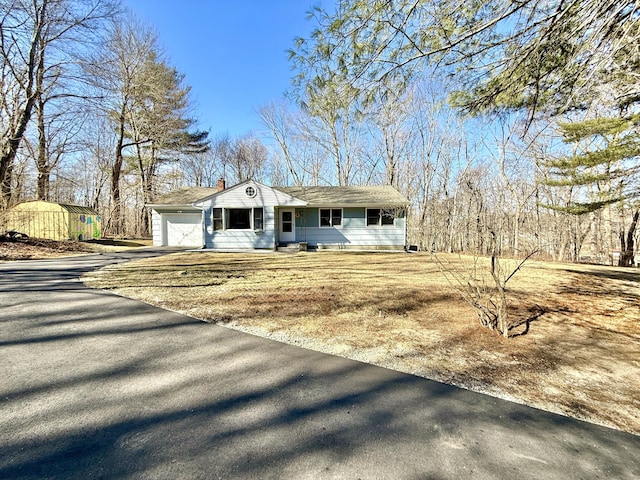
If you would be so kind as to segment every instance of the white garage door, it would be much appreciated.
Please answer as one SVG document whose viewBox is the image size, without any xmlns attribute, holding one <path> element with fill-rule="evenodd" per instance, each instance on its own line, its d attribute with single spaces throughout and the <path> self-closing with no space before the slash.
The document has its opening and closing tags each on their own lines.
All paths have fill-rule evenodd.
<svg viewBox="0 0 640 480">
<path fill-rule="evenodd" d="M 191 213 L 187 214 L 165 214 L 167 238 L 167 244 L 170 246 L 202 246 L 203 242 L 202 236 L 201 217 L 201 213 Z"/>
</svg>

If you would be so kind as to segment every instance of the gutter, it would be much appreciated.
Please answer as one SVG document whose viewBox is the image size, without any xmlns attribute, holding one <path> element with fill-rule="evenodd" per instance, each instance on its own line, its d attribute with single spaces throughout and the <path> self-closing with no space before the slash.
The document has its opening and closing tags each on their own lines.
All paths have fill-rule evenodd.
<svg viewBox="0 0 640 480">
<path fill-rule="evenodd" d="M 157 208 L 164 209 L 187 208 L 192 209 L 201 210 L 201 208 L 196 206 L 194 205 L 196 204 L 146 204 L 146 206 L 155 209 L 159 209 Z"/>
</svg>

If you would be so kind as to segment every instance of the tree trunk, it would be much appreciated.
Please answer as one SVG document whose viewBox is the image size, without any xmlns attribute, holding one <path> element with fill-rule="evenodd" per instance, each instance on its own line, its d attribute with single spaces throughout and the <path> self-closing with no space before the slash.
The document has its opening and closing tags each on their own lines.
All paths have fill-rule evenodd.
<svg viewBox="0 0 640 480">
<path fill-rule="evenodd" d="M 46 135 L 44 119 L 44 111 L 45 103 L 42 99 L 41 92 L 37 95 L 39 97 L 36 108 L 37 118 L 38 142 L 38 146 L 36 159 L 37 175 L 37 190 L 36 195 L 38 200 L 49 201 L 50 168 L 47 156 L 46 139 Z M 39 72 L 38 81 L 41 81 Z"/>
<path fill-rule="evenodd" d="M 30 119 L 35 100 L 34 95 L 30 92 L 25 106 L 19 117 L 17 126 L 9 132 L 8 138 L 3 139 L 0 160 L 0 207 L 8 207 L 11 203 L 11 184 L 13 165 L 19 147 Z"/>
<path fill-rule="evenodd" d="M 498 272 L 499 268 L 497 264 L 499 260 L 494 250 L 491 257 L 491 265 L 490 272 L 493 279 L 496 290 L 496 301 L 495 312 L 497 324 L 497 329 L 505 338 L 509 338 L 508 311 L 508 304 L 505 292 L 505 286 Z M 494 238 L 494 249 L 496 248 L 495 239 L 495 235 L 492 231 Z"/>
<path fill-rule="evenodd" d="M 37 120 L 38 146 L 36 160 L 36 165 L 38 173 L 37 178 L 37 200 L 49 201 L 49 189 L 51 164 L 47 154 L 47 133 L 45 127 L 45 102 L 43 94 L 44 88 L 45 62 L 44 64 L 44 48 L 39 57 L 36 74 L 35 96 L 36 96 L 34 107 L 36 110 Z"/>
<path fill-rule="evenodd" d="M 0 161 L 0 210 L 11 206 L 12 194 L 12 183 L 13 161 L 15 154 L 11 158 L 5 161 L 4 156 Z"/>
<path fill-rule="evenodd" d="M 115 160 L 112 167 L 111 178 L 111 197 L 112 201 L 111 222 L 111 233 L 117 235 L 123 234 L 123 225 L 122 210 L 120 192 L 120 179 L 124 157 L 123 154 L 125 131 L 125 119 L 126 101 L 123 101 L 119 117 L 118 134 L 118 138 L 115 153 Z"/>
<path fill-rule="evenodd" d="M 147 205 L 152 199 L 154 189 L 153 180 L 155 172 L 156 158 L 157 153 L 155 148 L 152 146 L 150 152 L 150 156 L 147 167 L 145 167 L 142 157 L 141 149 L 139 144 L 136 145 L 138 164 L 141 177 L 142 206 L 140 210 L 140 230 L 139 234 L 143 237 L 148 237 L 151 233 L 151 213 Z"/>
<path fill-rule="evenodd" d="M 640 210 L 636 210 L 633 215 L 631 224 L 630 225 L 625 238 L 625 231 L 620 232 L 620 236 L 621 252 L 619 260 L 619 266 L 626 267 L 630 267 L 634 265 L 634 236 L 640 214 Z"/>
<path fill-rule="evenodd" d="M 36 196 L 38 200 L 50 201 L 50 169 L 39 169 L 37 179 L 37 191 Z"/>
<path fill-rule="evenodd" d="M 121 234 L 123 230 L 122 211 L 121 207 L 120 186 L 120 178 L 123 159 L 121 148 L 116 148 L 116 160 L 112 168 L 111 181 L 111 192 L 112 202 L 111 221 L 112 229 L 111 233 L 117 235 Z"/>
<path fill-rule="evenodd" d="M 39 59 L 43 61 L 46 46 L 41 41 L 41 35 L 48 4 L 45 0 L 36 11 L 37 17 L 29 46 L 28 55 L 26 59 L 26 69 L 23 80 L 25 84 L 24 89 L 24 107 L 15 113 L 10 120 L 13 125 L 2 140 L 0 151 L 0 208 L 10 207 L 11 199 L 11 185 L 13 165 L 19 147 L 31 117 L 32 111 L 37 98 L 37 91 L 34 87 L 36 68 Z"/>
<path fill-rule="evenodd" d="M 388 137 L 389 133 L 385 128 L 384 133 L 385 150 L 387 159 L 386 168 L 386 182 L 387 184 L 397 188 L 397 162 L 396 162 L 394 149 Z"/>
</svg>

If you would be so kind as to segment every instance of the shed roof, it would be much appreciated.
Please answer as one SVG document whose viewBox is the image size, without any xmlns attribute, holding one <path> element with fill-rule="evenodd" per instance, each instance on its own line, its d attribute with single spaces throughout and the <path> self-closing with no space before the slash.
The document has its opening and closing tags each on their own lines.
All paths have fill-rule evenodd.
<svg viewBox="0 0 640 480">
<path fill-rule="evenodd" d="M 21 203 L 12 208 L 17 211 L 24 210 L 28 210 L 30 211 L 35 210 L 42 211 L 51 210 L 58 211 L 62 209 L 70 213 L 89 215 L 99 215 L 97 211 L 91 207 L 79 205 L 58 203 L 41 200 L 34 200 Z"/>
<path fill-rule="evenodd" d="M 90 207 L 77 205 L 67 204 L 59 204 L 62 208 L 66 210 L 70 213 L 75 213 L 87 215 L 98 215 L 98 212 L 94 209 Z"/>
<path fill-rule="evenodd" d="M 374 205 L 400 207 L 406 206 L 410 203 L 407 198 L 391 186 L 351 186 L 347 187 L 325 186 L 303 187 L 276 187 L 274 188 L 292 196 L 305 201 L 311 206 L 351 205 L 356 206 Z"/>
</svg>

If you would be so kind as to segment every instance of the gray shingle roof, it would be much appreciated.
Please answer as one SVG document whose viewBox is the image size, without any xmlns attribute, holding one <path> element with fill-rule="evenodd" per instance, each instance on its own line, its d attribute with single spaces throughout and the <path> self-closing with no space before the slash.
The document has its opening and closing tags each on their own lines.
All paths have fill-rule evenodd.
<svg viewBox="0 0 640 480">
<path fill-rule="evenodd" d="M 311 206 L 351 205 L 356 206 L 374 205 L 400 207 L 406 206 L 410 203 L 407 198 L 391 186 L 354 186 L 346 187 L 324 186 L 316 187 L 274 187 L 275 189 L 299 199 L 306 201 Z"/>
<path fill-rule="evenodd" d="M 348 187 L 318 186 L 316 187 L 273 187 L 274 189 L 306 202 L 311 206 L 364 206 L 371 205 L 395 207 L 407 206 L 410 202 L 392 186 L 354 186 Z M 175 190 L 159 197 L 150 204 L 155 205 L 189 205 L 214 194 L 219 191 L 214 187 L 187 187 Z"/>
<path fill-rule="evenodd" d="M 216 193 L 218 190 L 214 187 L 185 187 L 172 191 L 157 198 L 150 204 L 157 205 L 189 205 L 201 199 Z"/>
</svg>

